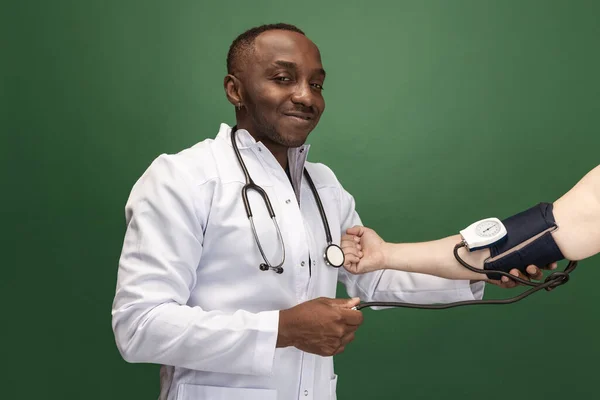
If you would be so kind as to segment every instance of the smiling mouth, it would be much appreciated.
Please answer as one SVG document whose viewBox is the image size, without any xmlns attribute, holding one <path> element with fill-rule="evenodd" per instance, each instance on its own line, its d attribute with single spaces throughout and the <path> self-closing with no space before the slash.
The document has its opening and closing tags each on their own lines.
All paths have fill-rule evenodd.
<svg viewBox="0 0 600 400">
<path fill-rule="evenodd" d="M 300 119 L 306 121 L 313 119 L 314 115 L 313 117 L 312 113 L 304 112 L 291 112 L 290 113 L 286 113 L 282 114 L 285 115 L 287 117 L 292 117 Z"/>
<path fill-rule="evenodd" d="M 306 117 L 296 116 L 291 115 L 288 117 L 290 117 L 300 120 L 305 121 L 309 121 L 310 119 L 310 117 Z"/>
<path fill-rule="evenodd" d="M 310 116 L 306 115 L 302 115 L 284 114 L 288 117 L 289 117 L 302 121 L 309 121 L 313 118 Z"/>
</svg>

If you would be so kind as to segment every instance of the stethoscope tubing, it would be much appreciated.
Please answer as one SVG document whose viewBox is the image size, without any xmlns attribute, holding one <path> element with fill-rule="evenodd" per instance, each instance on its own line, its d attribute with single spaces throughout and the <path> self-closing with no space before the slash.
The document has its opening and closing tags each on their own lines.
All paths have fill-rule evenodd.
<svg viewBox="0 0 600 400">
<path fill-rule="evenodd" d="M 265 263 L 260 266 L 260 270 L 273 270 L 279 273 L 283 272 L 282 266 L 285 261 L 285 247 L 281 231 L 277 222 L 274 210 L 267 194 L 263 188 L 256 184 L 252 179 L 244 162 L 236 142 L 236 138 L 237 126 L 233 126 L 231 133 L 231 141 L 236 157 L 245 177 L 245 184 L 242 189 L 241 194 L 247 216 L 250 222 L 254 238 Z M 276 229 L 282 253 L 282 261 L 276 265 L 272 265 L 268 259 L 261 244 L 254 224 L 252 210 L 248 198 L 248 190 L 253 190 L 259 194 L 263 200 L 267 208 L 270 217 Z M 340 247 L 332 243 L 333 242 L 329 224 L 324 208 L 314 182 L 311 177 L 306 168 L 304 168 L 303 173 L 306 178 L 314 197 L 323 223 L 327 244 L 324 257 L 328 265 L 338 268 L 342 266 L 344 258 L 343 252 Z M 337 248 L 335 250 L 341 257 L 341 263 L 335 264 L 328 258 L 328 250 L 333 247 Z"/>
</svg>

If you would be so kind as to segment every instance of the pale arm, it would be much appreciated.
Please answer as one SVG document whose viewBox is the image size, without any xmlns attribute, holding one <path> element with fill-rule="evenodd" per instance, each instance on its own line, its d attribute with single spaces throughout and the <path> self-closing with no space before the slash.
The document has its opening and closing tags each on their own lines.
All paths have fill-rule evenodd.
<svg viewBox="0 0 600 400">
<path fill-rule="evenodd" d="M 362 227 L 355 227 L 348 230 L 349 235 L 359 235 L 360 245 L 353 249 L 349 242 L 352 238 L 346 237 L 343 246 L 348 258 L 346 267 L 350 272 L 362 273 L 379 269 L 391 269 L 428 274 L 450 279 L 465 279 L 476 280 L 487 279 L 485 275 L 470 271 L 462 266 L 454 257 L 453 249 L 461 240 L 460 234 L 433 241 L 418 243 L 386 243 L 372 230 Z M 553 237 L 566 259 L 573 260 L 581 260 L 600 252 L 600 165 L 587 174 L 572 188 L 554 203 L 554 217 L 559 228 L 553 233 Z M 485 259 L 489 257 L 489 249 L 469 253 L 465 248 L 461 248 L 458 253 L 466 262 L 475 267 L 482 268 Z"/>
<path fill-rule="evenodd" d="M 553 233 L 553 237 L 564 256 L 570 260 L 581 260 L 592 256 L 600 252 L 600 164 L 587 174 L 570 190 L 554 203 L 554 213 L 559 229 Z"/>
<path fill-rule="evenodd" d="M 381 270 L 359 275 L 354 274 L 340 268 L 338 279 L 345 287 L 348 295 L 359 297 L 362 302 L 376 301 L 381 302 L 399 302 L 423 304 L 448 303 L 460 301 L 482 300 L 485 286 L 483 282 L 472 282 L 468 279 L 448 279 L 430 274 L 415 273 L 399 270 Z M 350 227 L 362 224 L 360 218 L 356 211 L 354 198 L 340 186 L 340 192 L 341 232 L 345 232 Z"/>
</svg>

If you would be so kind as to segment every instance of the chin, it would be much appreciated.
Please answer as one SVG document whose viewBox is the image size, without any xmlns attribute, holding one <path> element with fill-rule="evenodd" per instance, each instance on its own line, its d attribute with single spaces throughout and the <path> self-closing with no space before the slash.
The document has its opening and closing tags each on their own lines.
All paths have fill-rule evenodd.
<svg viewBox="0 0 600 400">
<path fill-rule="evenodd" d="M 280 136 L 281 144 L 291 148 L 298 147 L 304 145 L 307 139 L 309 133 L 304 133 L 295 135 L 291 134 L 283 135 Z"/>
<path fill-rule="evenodd" d="M 290 127 L 286 126 L 278 130 L 277 134 L 279 143 L 288 147 L 299 147 L 303 145 L 306 141 L 309 135 L 313 131 L 313 126 L 309 129 L 298 129 L 298 127 Z"/>
</svg>

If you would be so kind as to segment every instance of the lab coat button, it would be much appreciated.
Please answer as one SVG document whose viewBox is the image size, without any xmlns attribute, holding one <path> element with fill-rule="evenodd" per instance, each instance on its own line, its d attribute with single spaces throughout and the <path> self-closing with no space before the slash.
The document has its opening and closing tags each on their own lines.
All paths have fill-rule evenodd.
<svg viewBox="0 0 600 400">
<path fill-rule="evenodd" d="M 305 266 L 305 262 L 303 260 L 301 263 L 302 268 L 303 267 Z"/>
<path fill-rule="evenodd" d="M 288 204 L 292 201 L 289 199 L 288 198 L 285 202 L 287 203 L 285 204 Z"/>
<path fill-rule="evenodd" d="M 308 390 L 305 390 L 304 392 L 304 396 L 308 396 Z"/>
</svg>

